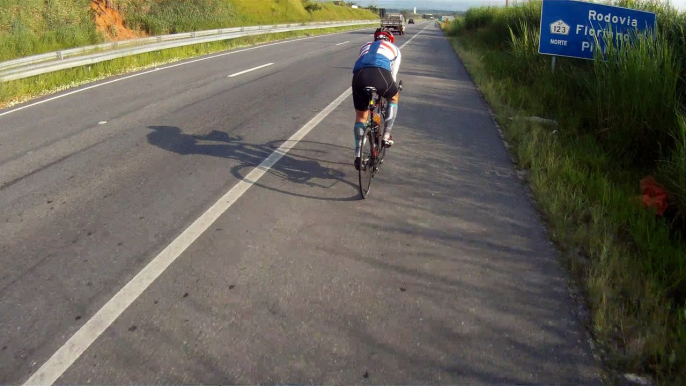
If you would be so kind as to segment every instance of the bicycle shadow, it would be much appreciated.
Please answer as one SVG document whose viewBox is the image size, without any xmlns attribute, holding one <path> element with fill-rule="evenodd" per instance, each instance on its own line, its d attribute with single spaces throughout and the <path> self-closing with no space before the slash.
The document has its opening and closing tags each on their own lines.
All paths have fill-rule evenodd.
<svg viewBox="0 0 686 386">
<path fill-rule="evenodd" d="M 245 180 L 249 173 L 277 150 L 286 141 L 282 140 L 271 141 L 263 145 L 246 143 L 241 136 L 232 136 L 225 132 L 214 130 L 205 135 L 185 134 L 180 128 L 172 126 L 148 126 L 152 131 L 147 136 L 148 143 L 161 149 L 182 155 L 201 155 L 234 160 L 239 163 L 231 168 L 231 174 L 240 180 Z M 294 196 L 327 201 L 352 201 L 361 199 L 357 185 L 346 180 L 347 174 L 339 170 L 321 165 L 325 163 L 336 165 L 348 165 L 319 158 L 329 153 L 326 148 L 345 148 L 337 145 L 306 141 L 299 141 L 270 168 L 267 173 L 292 183 L 320 189 L 330 189 L 341 184 L 347 185 L 355 191 L 354 195 L 347 197 L 336 197 L 318 196 L 302 192 L 310 190 L 297 189 L 289 190 L 277 186 L 288 186 L 283 184 L 268 185 L 261 180 L 253 183 L 257 186 L 273 191 Z"/>
</svg>

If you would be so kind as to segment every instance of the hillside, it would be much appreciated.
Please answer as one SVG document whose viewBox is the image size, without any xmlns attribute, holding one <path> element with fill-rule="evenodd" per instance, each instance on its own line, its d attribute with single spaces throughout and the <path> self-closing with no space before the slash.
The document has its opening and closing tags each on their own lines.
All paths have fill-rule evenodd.
<svg viewBox="0 0 686 386">
<path fill-rule="evenodd" d="M 354 9 L 346 5 L 337 5 L 331 2 L 314 2 L 310 0 L 48 0 L 0 0 L 0 61 L 61 49 L 141 36 L 173 33 L 216 28 L 275 23 L 362 19 L 374 19 L 377 15 L 365 9 Z"/>
</svg>

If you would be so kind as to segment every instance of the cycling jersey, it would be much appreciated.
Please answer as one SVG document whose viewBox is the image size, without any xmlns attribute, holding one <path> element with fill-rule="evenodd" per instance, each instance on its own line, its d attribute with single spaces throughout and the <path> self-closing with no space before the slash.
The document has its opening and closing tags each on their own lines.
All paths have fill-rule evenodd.
<svg viewBox="0 0 686 386">
<path fill-rule="evenodd" d="M 395 82 L 400 65 L 401 59 L 401 54 L 399 48 L 392 43 L 379 40 L 365 44 L 361 49 L 359 57 L 354 66 L 353 73 L 363 68 L 370 67 L 376 67 L 383 68 L 391 72 Z"/>
</svg>

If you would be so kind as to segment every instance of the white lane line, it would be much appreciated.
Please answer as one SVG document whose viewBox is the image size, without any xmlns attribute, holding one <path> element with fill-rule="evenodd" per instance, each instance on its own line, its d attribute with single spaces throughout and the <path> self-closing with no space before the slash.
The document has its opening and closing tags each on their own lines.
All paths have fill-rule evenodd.
<svg viewBox="0 0 686 386">
<path fill-rule="evenodd" d="M 260 69 L 273 65 L 275 63 L 269 63 L 264 65 L 263 65 L 253 68 L 241 72 L 235 73 L 233 74 L 228 76 L 229 78 L 234 77 L 241 75 Z"/>
<path fill-rule="evenodd" d="M 7 115 L 32 107 L 86 91 L 114 83 L 159 71 L 164 70 L 208 60 L 244 52 L 272 46 L 312 39 L 348 33 L 349 31 L 313 36 L 262 45 L 225 53 L 219 54 L 162 67 L 157 68 L 147 71 L 127 76 L 109 81 L 86 87 L 50 98 L 0 113 L 0 117 Z"/>
<path fill-rule="evenodd" d="M 275 164 L 352 93 L 352 88 L 349 88 L 317 115 L 294 134 L 242 180 L 241 180 L 162 251 L 109 301 L 84 325 L 45 363 L 30 377 L 24 385 L 52 385 L 85 351 L 153 282 L 199 237 Z"/>
<path fill-rule="evenodd" d="M 162 251 L 112 298 L 91 318 L 22 385 L 52 385 L 86 350 L 167 268 L 199 237 L 275 164 L 352 93 L 352 87 L 348 89 L 294 134 L 242 180 L 238 183 L 196 220 Z M 422 30 L 400 48 L 404 47 L 424 30 Z"/>
<path fill-rule="evenodd" d="M 428 25 L 423 29 L 416 34 L 410 39 L 400 47 L 400 49 L 404 48 L 406 46 L 413 40 L 423 32 L 430 26 L 432 25 L 431 23 Z"/>
<path fill-rule="evenodd" d="M 345 41 L 347 42 L 342 42 L 335 45 L 338 46 L 349 43 L 349 41 Z"/>
</svg>

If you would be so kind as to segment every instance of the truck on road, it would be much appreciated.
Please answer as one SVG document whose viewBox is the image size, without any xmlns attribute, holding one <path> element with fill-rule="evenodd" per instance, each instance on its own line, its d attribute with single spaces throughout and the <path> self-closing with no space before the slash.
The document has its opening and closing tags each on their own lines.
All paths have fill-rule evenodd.
<svg viewBox="0 0 686 386">
<path fill-rule="evenodd" d="M 400 35 L 404 35 L 405 31 L 405 19 L 402 13 L 386 13 L 386 9 L 380 9 L 379 14 L 381 18 L 381 28 L 385 28 L 391 30 L 392 32 L 397 31 Z"/>
</svg>

